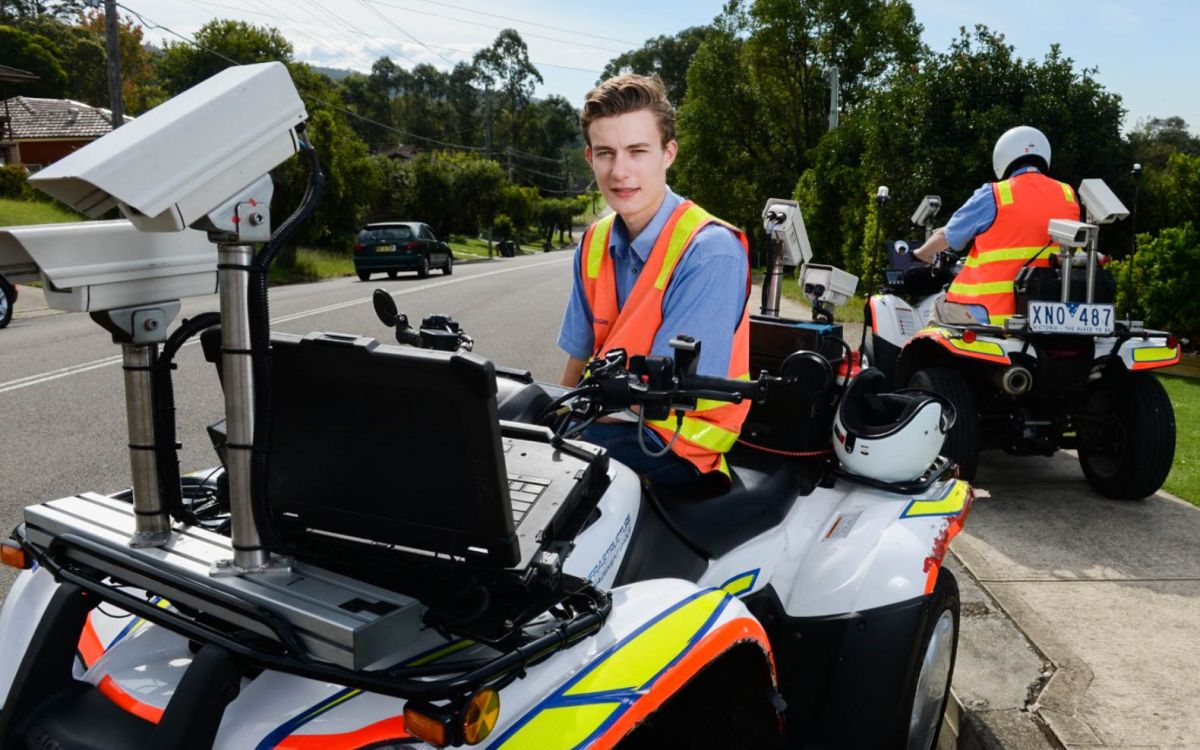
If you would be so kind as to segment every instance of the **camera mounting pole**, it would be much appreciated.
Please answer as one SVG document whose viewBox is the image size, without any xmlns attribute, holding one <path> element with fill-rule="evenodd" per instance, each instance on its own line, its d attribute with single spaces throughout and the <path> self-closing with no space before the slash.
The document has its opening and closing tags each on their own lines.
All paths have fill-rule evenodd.
<svg viewBox="0 0 1200 750">
<path fill-rule="evenodd" d="M 159 345 L 166 341 L 170 324 L 180 310 L 179 299 L 161 303 L 93 312 L 90 317 L 111 334 L 114 342 L 121 345 L 128 429 L 128 437 L 136 530 L 128 543 L 133 547 L 151 547 L 163 545 L 170 537 L 171 521 L 161 501 L 154 432 L 154 395 L 151 371 L 157 357 Z"/>
<path fill-rule="evenodd" d="M 249 302 L 250 274 L 255 251 L 253 243 L 269 241 L 270 237 L 269 205 L 274 190 L 270 175 L 265 175 L 193 226 L 207 231 L 210 241 L 216 243 L 221 327 L 222 370 L 227 426 L 227 462 L 231 515 L 231 537 L 235 557 L 214 563 L 210 572 L 214 575 L 290 572 L 290 559 L 271 556 L 263 546 L 252 506 L 251 476 L 254 445 L 254 417 L 255 387 L 252 363 Z"/>
</svg>

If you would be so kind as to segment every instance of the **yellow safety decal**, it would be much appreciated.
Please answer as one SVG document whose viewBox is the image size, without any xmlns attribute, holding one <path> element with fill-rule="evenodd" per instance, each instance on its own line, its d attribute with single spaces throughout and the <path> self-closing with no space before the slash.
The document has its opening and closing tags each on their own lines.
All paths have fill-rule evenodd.
<svg viewBox="0 0 1200 750">
<path fill-rule="evenodd" d="M 1075 202 L 1074 192 L 1070 185 L 1064 183 L 1060 183 L 1062 188 L 1065 199 L 1069 202 Z"/>
<path fill-rule="evenodd" d="M 522 726 L 503 743 L 504 750 L 551 750 L 559 748 L 575 748 L 581 744 L 622 705 L 619 701 L 596 703 L 547 708 L 543 709 L 531 720 Z"/>
<path fill-rule="evenodd" d="M 670 613 L 612 654 L 582 679 L 566 691 L 565 695 L 571 696 L 616 690 L 640 688 L 670 664 L 684 650 L 727 597 L 725 591 L 715 590 L 706 593 Z"/>
<path fill-rule="evenodd" d="M 589 244 L 586 250 L 586 272 L 588 278 L 598 278 L 603 258 L 607 250 L 607 242 L 616 214 L 612 213 L 598 220 L 594 223 Z"/>
<path fill-rule="evenodd" d="M 955 282 L 951 288 L 951 292 L 958 294 L 970 295 L 974 296 L 991 294 L 1012 293 L 1014 289 L 1014 283 L 1012 280 L 1004 281 L 973 283 L 965 283 Z"/>
<path fill-rule="evenodd" d="M 954 330 L 938 327 L 927 327 L 918 332 L 918 336 L 923 335 L 933 335 L 941 337 L 948 344 L 958 350 L 978 354 L 1007 358 L 1007 354 L 1001 345 L 991 341 L 977 340 L 969 343 L 963 340 Z M 994 325 L 1002 324 L 993 321 Z"/>
<path fill-rule="evenodd" d="M 996 262 L 1027 260 L 1042 250 L 1042 246 L 1032 246 L 990 250 L 969 256 L 965 264 L 969 268 L 974 268 Z"/>
<path fill-rule="evenodd" d="M 1011 184 L 1008 180 L 1004 180 L 997 183 L 997 189 L 1001 206 L 1007 206 L 1013 202 L 1013 198 Z"/>
<path fill-rule="evenodd" d="M 655 282 L 655 288 L 660 290 L 664 289 L 673 270 L 680 258 L 688 240 L 699 226 L 712 218 L 707 212 L 697 206 L 693 205 L 686 210 L 676 223 L 669 240 L 663 263 Z"/>
<path fill-rule="evenodd" d="M 1160 347 L 1145 347 L 1134 349 L 1132 353 L 1134 362 L 1153 362 L 1173 359 L 1177 356 L 1178 348 Z"/>
<path fill-rule="evenodd" d="M 936 499 L 915 499 L 911 501 L 899 517 L 906 518 L 954 515 L 962 511 L 965 505 L 968 494 L 969 486 L 967 482 L 957 479 L 951 486 L 943 497 Z"/>
<path fill-rule="evenodd" d="M 747 592 L 753 588 L 759 574 L 759 569 L 754 570 L 735 576 L 722 585 L 721 589 L 732 595 L 737 596 Z"/>
</svg>

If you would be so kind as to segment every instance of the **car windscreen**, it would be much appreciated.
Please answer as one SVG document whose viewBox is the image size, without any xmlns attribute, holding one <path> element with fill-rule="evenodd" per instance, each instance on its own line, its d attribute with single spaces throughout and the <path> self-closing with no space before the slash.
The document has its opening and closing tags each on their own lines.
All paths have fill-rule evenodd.
<svg viewBox="0 0 1200 750">
<path fill-rule="evenodd" d="M 388 227 L 366 228 L 360 231 L 357 240 L 361 244 L 376 243 L 393 243 L 415 239 L 415 234 L 409 226 Z"/>
</svg>

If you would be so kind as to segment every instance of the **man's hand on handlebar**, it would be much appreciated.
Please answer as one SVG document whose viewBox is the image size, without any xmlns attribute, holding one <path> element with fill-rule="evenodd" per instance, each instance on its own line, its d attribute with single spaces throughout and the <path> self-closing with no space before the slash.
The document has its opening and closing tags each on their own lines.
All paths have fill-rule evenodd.
<svg viewBox="0 0 1200 750">
<path fill-rule="evenodd" d="M 932 264 L 936 258 L 938 254 L 950 249 L 949 243 L 946 237 L 945 228 L 942 227 L 935 230 L 925 242 L 918 248 L 911 253 L 915 259 L 926 264 Z"/>
</svg>

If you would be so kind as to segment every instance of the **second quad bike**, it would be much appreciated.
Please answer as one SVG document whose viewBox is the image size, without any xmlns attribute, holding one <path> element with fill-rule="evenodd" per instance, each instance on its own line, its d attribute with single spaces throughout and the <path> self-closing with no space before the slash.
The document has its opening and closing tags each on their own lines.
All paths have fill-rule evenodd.
<svg viewBox="0 0 1200 750">
<path fill-rule="evenodd" d="M 1175 445 L 1175 421 L 1170 399 L 1151 371 L 1179 363 L 1181 351 L 1179 339 L 1167 332 L 1147 329 L 1139 320 L 1118 320 L 1114 306 L 1115 282 L 1100 262 L 1097 241 L 1099 223 L 1124 217 L 1125 209 L 1101 180 L 1085 180 L 1078 190 L 1091 223 L 1052 220 L 1047 230 L 1052 240 L 1029 260 L 1053 251 L 1048 266 L 1036 267 L 1029 261 L 1015 280 L 1016 314 L 1004 320 L 991 320 L 984 308 L 947 303 L 945 292 L 963 262 L 947 251 L 929 266 L 914 260 L 907 241 L 888 241 L 889 266 L 884 287 L 867 302 L 862 353 L 871 366 L 884 370 L 894 384 L 934 390 L 953 401 L 958 418 L 946 441 L 945 453 L 958 463 L 963 478 L 974 479 L 981 450 L 1000 449 L 1014 455 L 1050 455 L 1061 449 L 1076 449 L 1086 480 L 1104 497 L 1138 500 L 1159 490 L 1171 469 Z M 928 236 L 941 199 L 928 195 L 912 219 L 923 222 Z"/>
</svg>

